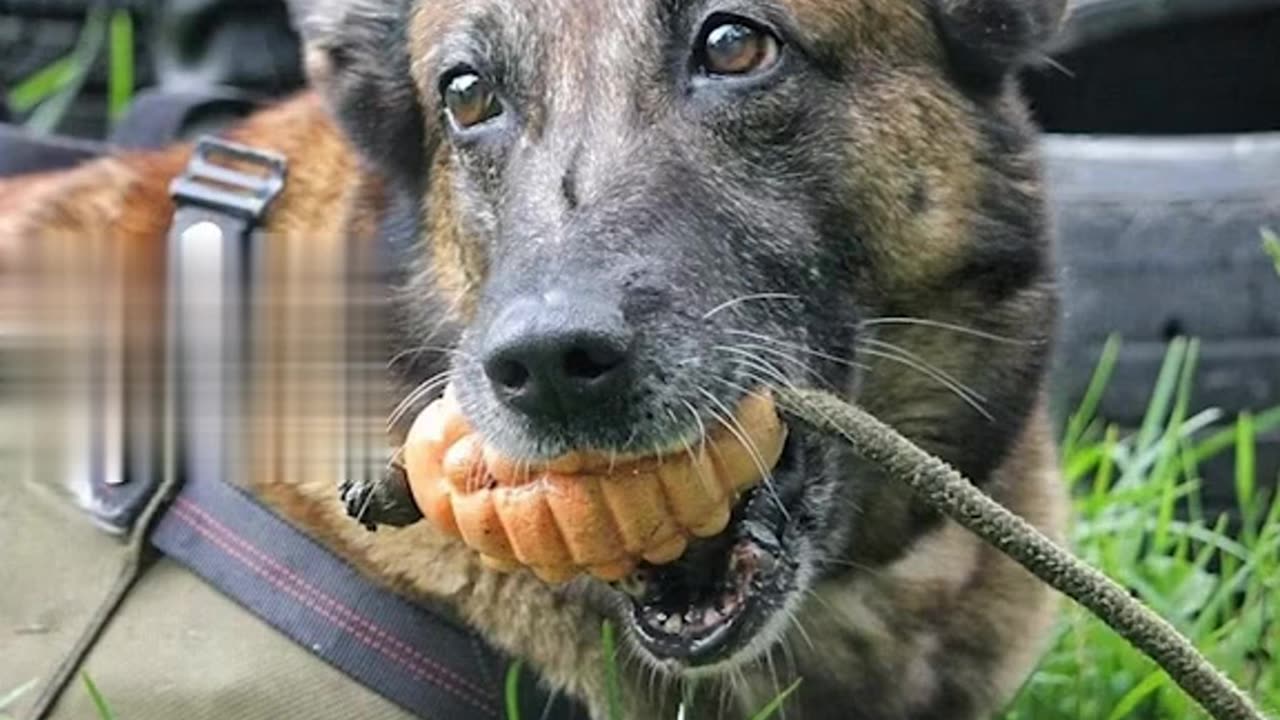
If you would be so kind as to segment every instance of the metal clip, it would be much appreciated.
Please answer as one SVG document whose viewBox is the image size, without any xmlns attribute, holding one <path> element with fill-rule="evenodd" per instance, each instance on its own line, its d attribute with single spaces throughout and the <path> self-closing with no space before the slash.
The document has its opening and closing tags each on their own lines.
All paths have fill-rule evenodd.
<svg viewBox="0 0 1280 720">
<path fill-rule="evenodd" d="M 254 223 L 260 220 L 283 189 L 287 171 L 287 160 L 279 154 L 257 150 L 241 145 L 206 136 L 199 139 L 192 157 L 184 172 L 171 183 L 170 194 L 178 204 L 188 203 L 235 215 Z"/>
</svg>

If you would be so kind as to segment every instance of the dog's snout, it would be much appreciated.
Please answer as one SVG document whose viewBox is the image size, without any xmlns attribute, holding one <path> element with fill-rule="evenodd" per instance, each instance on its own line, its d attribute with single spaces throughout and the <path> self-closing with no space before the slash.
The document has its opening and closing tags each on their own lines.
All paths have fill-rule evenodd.
<svg viewBox="0 0 1280 720">
<path fill-rule="evenodd" d="M 506 405 L 528 416 L 563 419 L 600 408 L 624 389 L 631 368 L 632 334 L 620 309 L 613 303 L 593 296 L 554 292 L 538 297 L 524 297 L 509 304 L 500 312 L 489 332 L 482 359 L 485 371 L 498 398 Z"/>
</svg>

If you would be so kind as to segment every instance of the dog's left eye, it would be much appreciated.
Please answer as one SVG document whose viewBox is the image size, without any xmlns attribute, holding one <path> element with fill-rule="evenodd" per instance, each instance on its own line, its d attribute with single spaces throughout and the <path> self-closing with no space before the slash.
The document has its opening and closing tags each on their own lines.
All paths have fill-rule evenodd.
<svg viewBox="0 0 1280 720">
<path fill-rule="evenodd" d="M 780 44 L 775 35 L 745 19 L 723 16 L 711 20 L 704 29 L 697 58 L 700 69 L 710 76 L 743 76 L 767 70 L 778 61 Z"/>
<path fill-rule="evenodd" d="M 502 106 L 491 84 L 475 72 L 465 71 L 455 74 L 442 84 L 442 93 L 445 105 L 452 120 L 461 129 L 468 129 L 482 124 L 502 114 Z"/>
</svg>

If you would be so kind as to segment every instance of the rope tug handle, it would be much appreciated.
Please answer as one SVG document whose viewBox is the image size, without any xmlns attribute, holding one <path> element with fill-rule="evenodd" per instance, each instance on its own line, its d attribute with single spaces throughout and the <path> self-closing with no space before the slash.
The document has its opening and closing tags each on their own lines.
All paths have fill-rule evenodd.
<svg viewBox="0 0 1280 720">
<path fill-rule="evenodd" d="M 1128 594 L 1120 585 L 1052 541 L 1029 523 L 989 497 L 943 461 L 925 452 L 893 429 L 862 410 L 824 392 L 792 388 L 776 390 L 779 407 L 817 430 L 843 438 L 862 457 L 881 466 L 889 475 L 907 484 L 927 505 L 948 516 L 1025 567 L 1038 578 L 1092 612 L 1126 640 L 1159 664 L 1182 688 L 1216 720 L 1268 720 L 1245 693 L 1209 661 L 1168 622 Z"/>
</svg>

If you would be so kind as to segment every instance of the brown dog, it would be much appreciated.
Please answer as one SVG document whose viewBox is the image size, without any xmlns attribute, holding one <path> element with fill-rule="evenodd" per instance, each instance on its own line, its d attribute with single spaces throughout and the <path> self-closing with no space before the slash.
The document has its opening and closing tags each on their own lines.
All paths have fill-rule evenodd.
<svg viewBox="0 0 1280 720">
<path fill-rule="evenodd" d="M 794 428 L 768 487 L 745 498 L 724 534 L 696 545 L 675 565 L 650 569 L 630 595 L 588 578 L 554 589 L 526 573 L 496 575 L 426 523 L 370 534 L 347 517 L 335 490 L 340 477 L 331 426 L 314 420 L 341 414 L 324 367 L 343 352 L 338 321 L 301 303 L 335 282 L 349 241 L 372 243 L 391 229 L 417 249 L 399 297 L 406 388 L 447 376 L 475 430 L 511 456 L 537 461 L 579 448 L 634 453 L 697 437 L 754 387 L 795 383 L 837 389 L 954 465 L 1000 501 L 1051 534 L 1059 534 L 1065 512 L 1042 390 L 1057 305 L 1033 136 L 1012 76 L 1056 27 L 1065 0 L 386 0 L 297 0 L 315 93 L 259 113 L 230 136 L 289 157 L 291 180 L 269 219 L 273 308 L 263 360 L 282 390 L 262 396 L 254 491 L 384 583 L 448 603 L 482 633 L 605 716 L 599 620 L 611 615 L 626 629 L 625 695 L 630 717 L 672 717 L 684 681 L 693 678 L 708 715 L 743 716 L 801 677 L 788 718 L 986 718 L 1015 692 L 1041 652 L 1053 615 L 1050 594 L 1021 569 L 956 526 L 935 516 L 837 443 Z M 37 307 L 64 328 L 107 287 L 123 310 L 122 345 L 139 364 L 156 351 L 162 242 L 171 209 L 165 190 L 189 152 L 106 159 L 68 173 L 0 185 L 0 231 L 7 267 L 51 291 Z M 768 561 L 747 571 L 728 559 L 743 548 Z M 746 601 L 723 613 L 725 588 L 742 588 Z"/>
</svg>

